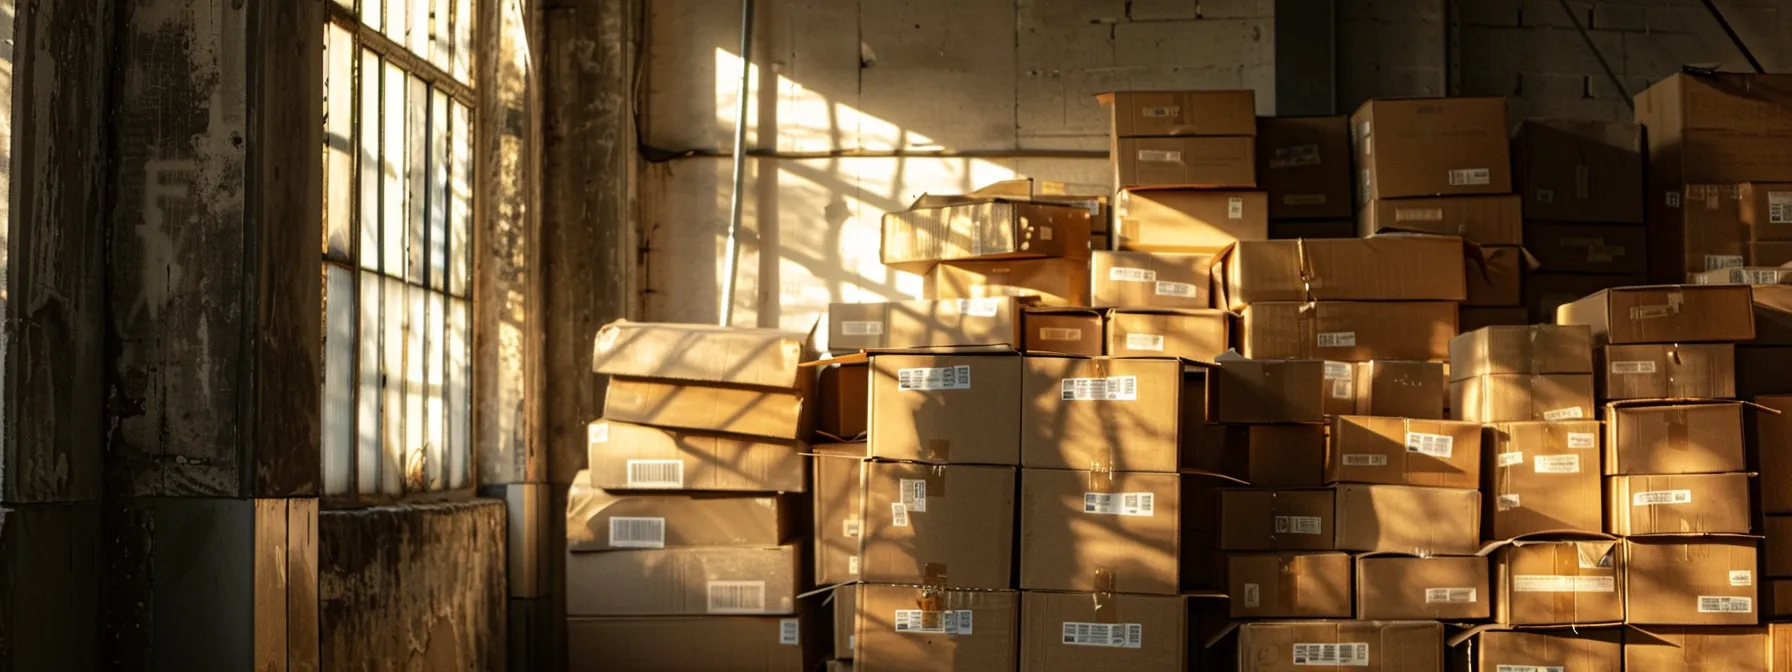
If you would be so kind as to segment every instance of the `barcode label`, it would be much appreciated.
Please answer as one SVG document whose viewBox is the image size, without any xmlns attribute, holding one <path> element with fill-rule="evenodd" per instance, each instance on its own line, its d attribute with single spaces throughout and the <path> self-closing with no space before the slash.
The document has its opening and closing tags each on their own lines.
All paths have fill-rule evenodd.
<svg viewBox="0 0 1792 672">
<path fill-rule="evenodd" d="M 1515 575 L 1513 579 L 1513 591 L 1518 592 L 1564 592 L 1569 593 L 1592 592 L 1615 592 L 1615 578 L 1607 576 L 1537 575 Z"/>
<path fill-rule="evenodd" d="M 1473 186 L 1490 184 L 1490 170 L 1486 168 L 1474 168 L 1470 169 L 1462 169 L 1450 170 L 1448 175 L 1450 186 Z"/>
<path fill-rule="evenodd" d="M 1154 515 L 1154 493 L 1091 493 L 1085 492 L 1084 513 L 1130 516 L 1139 516 L 1148 517 Z"/>
<path fill-rule="evenodd" d="M 841 326 L 842 335 L 862 336 L 879 335 L 884 334 L 884 324 L 879 321 L 842 321 Z"/>
<path fill-rule="evenodd" d="M 860 559 L 858 555 L 854 555 L 848 557 L 848 573 L 855 576 L 859 574 Z"/>
<path fill-rule="evenodd" d="M 998 315 L 1004 299 L 991 297 L 993 298 L 959 299 L 954 302 L 960 314 L 968 316 L 979 317 L 993 317 Z"/>
<path fill-rule="evenodd" d="M 1275 516 L 1275 534 L 1307 534 L 1316 535 L 1321 534 L 1322 521 L 1320 517 L 1310 516 Z"/>
<path fill-rule="evenodd" d="M 1691 503 L 1692 499 L 1691 490 L 1674 490 L 1638 492 L 1633 494 L 1633 506 L 1670 505 Z"/>
<path fill-rule="evenodd" d="M 779 644 L 784 645 L 795 646 L 800 644 L 800 635 L 798 619 L 780 619 L 780 625 Z"/>
<path fill-rule="evenodd" d="M 665 517 L 612 517 L 609 522 L 609 546 L 616 548 L 665 548 Z"/>
<path fill-rule="evenodd" d="M 956 366 L 921 368 L 906 368 L 898 370 L 899 391 L 954 390 L 971 390 L 971 371 L 968 365 Z"/>
<path fill-rule="evenodd" d="M 1580 456 L 1572 454 L 1564 454 L 1560 455 L 1539 455 L 1534 458 L 1533 467 L 1535 473 L 1546 474 L 1573 474 L 1580 473 Z"/>
<path fill-rule="evenodd" d="M 1230 197 L 1228 200 L 1228 219 L 1243 219 L 1244 198 Z"/>
<path fill-rule="evenodd" d="M 1405 446 L 1408 453 L 1418 453 L 1441 458 L 1450 458 L 1453 454 L 1453 437 L 1445 435 L 1415 432 L 1406 432 L 1405 437 Z"/>
<path fill-rule="evenodd" d="M 1565 420 L 1580 419 L 1584 417 L 1581 407 L 1575 406 L 1548 410 L 1543 413 L 1544 420 L 1549 421 L 1558 421 Z"/>
<path fill-rule="evenodd" d="M 1142 625 L 1135 623 L 1104 623 L 1062 622 L 1063 643 L 1067 645 L 1118 648 L 1142 648 Z"/>
<path fill-rule="evenodd" d="M 1353 398 L 1353 380 L 1332 380 L 1329 393 L 1330 397 L 1338 399 L 1348 399 Z"/>
<path fill-rule="evenodd" d="M 1673 306 L 1669 305 L 1648 305 L 1646 306 L 1634 306 L 1630 308 L 1630 315 L 1631 319 L 1653 319 L 1667 317 L 1671 316 L 1677 312 Z"/>
<path fill-rule="evenodd" d="M 1394 212 L 1396 222 L 1419 221 L 1443 221 L 1445 211 L 1441 208 L 1396 208 Z"/>
<path fill-rule="evenodd" d="M 1314 643 L 1294 643 L 1292 652 L 1293 664 L 1299 666 L 1350 666 L 1365 667 L 1369 666 L 1369 643 L 1348 643 L 1336 644 Z"/>
<path fill-rule="evenodd" d="M 1770 191 L 1768 195 L 1769 205 L 1769 223 L 1779 224 L 1784 223 L 1792 223 L 1792 192 Z"/>
<path fill-rule="evenodd" d="M 1105 378 L 1075 378 L 1061 380 L 1061 400 L 1132 401 L 1137 399 L 1137 376 L 1117 376 Z"/>
<path fill-rule="evenodd" d="M 920 610 L 895 610 L 895 632 L 947 634 L 960 636 L 973 634 L 973 619 L 971 610 L 924 611 Z"/>
<path fill-rule="evenodd" d="M 684 487 L 683 463 L 679 460 L 659 460 L 631 459 L 626 461 L 626 486 L 630 488 L 657 489 L 680 489 Z"/>
<path fill-rule="evenodd" d="M 588 444 L 602 444 L 608 442 L 609 426 L 607 422 L 593 424 L 588 426 Z"/>
<path fill-rule="evenodd" d="M 892 527 L 909 527 L 908 507 L 904 504 L 900 502 L 891 502 L 892 516 Z"/>
<path fill-rule="evenodd" d="M 1388 464 L 1387 456 L 1379 454 L 1342 454 L 1342 461 L 1343 465 L 1349 467 L 1353 466 L 1368 467 L 1382 467 Z"/>
<path fill-rule="evenodd" d="M 1749 587 L 1753 585 L 1751 570 L 1731 570 L 1729 573 L 1729 584 L 1733 587 Z"/>
<path fill-rule="evenodd" d="M 1477 592 L 1475 588 L 1469 587 L 1449 587 L 1445 588 L 1425 588 L 1425 600 L 1427 604 L 1440 603 L 1475 603 L 1477 599 Z"/>
<path fill-rule="evenodd" d="M 1656 363 L 1652 361 L 1612 361 L 1610 365 L 1610 373 L 1620 375 L 1652 374 L 1656 373 Z"/>
<path fill-rule="evenodd" d="M 1195 285 L 1188 283 L 1164 281 L 1156 281 L 1155 286 L 1155 295 L 1162 296 L 1193 298 L 1198 296 L 1198 291 Z"/>
<path fill-rule="evenodd" d="M 1163 352 L 1165 340 L 1164 335 L 1154 334 L 1127 334 L 1125 342 L 1126 349 L 1136 351 L 1146 351 Z"/>
<path fill-rule="evenodd" d="M 1522 508 L 1522 503 L 1521 496 L 1515 492 L 1510 494 L 1501 494 L 1496 497 L 1496 508 L 1500 511 L 1506 511 L 1519 508 Z"/>
<path fill-rule="evenodd" d="M 1567 447 L 1570 449 L 1593 449 L 1597 448 L 1597 438 L 1595 433 L 1587 432 L 1571 432 L 1567 434 Z"/>
<path fill-rule="evenodd" d="M 1498 467 L 1507 467 L 1520 464 L 1524 461 L 1523 452 L 1507 452 L 1498 454 L 1496 458 L 1496 463 Z"/>
<path fill-rule="evenodd" d="M 1786 275 L 1785 271 L 1774 269 L 1749 269 L 1740 271 L 1744 284 L 1779 284 Z"/>
<path fill-rule="evenodd" d="M 1561 666 L 1544 666 L 1522 665 L 1497 665 L 1495 672 L 1565 672 L 1565 667 Z"/>
<path fill-rule="evenodd" d="M 1138 150 L 1138 160 L 1146 162 L 1180 162 L 1182 155 L 1181 151 L 1165 150 Z"/>
<path fill-rule="evenodd" d="M 765 592 L 766 586 L 764 581 L 709 581 L 707 585 L 708 597 L 708 613 L 762 613 L 766 611 L 765 600 Z"/>
<path fill-rule="evenodd" d="M 1702 613 L 1752 613 L 1752 598 L 1742 597 L 1712 596 L 1697 596 L 1697 612 Z"/>
<path fill-rule="evenodd" d="M 1244 605 L 1249 608 L 1255 608 L 1260 607 L 1261 601 L 1260 592 L 1261 594 L 1260 585 L 1255 583 L 1246 583 L 1244 586 L 1243 595 Z"/>
<path fill-rule="evenodd" d="M 843 521 L 842 536 L 848 538 L 858 538 L 861 534 L 861 529 L 862 525 L 860 519 L 856 518 L 848 518 Z"/>
<path fill-rule="evenodd" d="M 1325 348 L 1332 347 L 1356 347 L 1356 335 L 1354 331 L 1348 332 L 1322 332 L 1317 334 L 1317 347 Z"/>
<path fill-rule="evenodd" d="M 1553 204 L 1555 194 L 1553 189 L 1539 188 L 1535 190 L 1535 200 L 1540 203 L 1547 204 Z"/>
<path fill-rule="evenodd" d="M 1147 107 L 1141 108 L 1141 116 L 1149 118 L 1157 118 L 1174 117 L 1179 115 L 1180 106 L 1161 106 L 1159 107 Z"/>
<path fill-rule="evenodd" d="M 1116 282 L 1131 282 L 1156 283 L 1156 274 L 1154 270 L 1130 267 L 1114 267 L 1109 270 L 1109 280 Z"/>
<path fill-rule="evenodd" d="M 1742 267 L 1745 263 L 1745 258 L 1741 255 L 1713 255 L 1707 254 L 1705 257 L 1705 270 L 1715 270 L 1729 268 Z"/>
<path fill-rule="evenodd" d="M 1270 169 L 1281 169 L 1306 166 L 1322 165 L 1322 157 L 1319 145 L 1315 144 L 1307 144 L 1274 148 L 1269 164 Z"/>
<path fill-rule="evenodd" d="M 922 479 L 899 479 L 899 501 L 907 507 L 911 512 L 927 512 L 927 482 Z"/>
<path fill-rule="evenodd" d="M 1045 341 L 1076 341 L 1081 340 L 1081 330 L 1073 328 L 1055 328 L 1048 327 L 1039 329 L 1039 339 Z"/>
<path fill-rule="evenodd" d="M 1325 361 L 1323 366 L 1324 378 L 1330 380 L 1351 380 L 1353 377 L 1353 368 L 1350 363 L 1330 361 Z"/>
</svg>

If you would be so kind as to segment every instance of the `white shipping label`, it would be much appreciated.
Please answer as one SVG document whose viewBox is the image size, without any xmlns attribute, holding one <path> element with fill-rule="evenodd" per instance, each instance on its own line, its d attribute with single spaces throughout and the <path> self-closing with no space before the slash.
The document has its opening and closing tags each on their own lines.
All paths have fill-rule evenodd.
<svg viewBox="0 0 1792 672">
<path fill-rule="evenodd" d="M 1633 506 L 1667 505 L 1686 504 L 1691 503 L 1692 499 L 1691 490 L 1673 490 L 1638 492 L 1633 494 Z"/>
<path fill-rule="evenodd" d="M 1490 184 L 1490 170 L 1486 168 L 1453 169 L 1448 172 L 1450 186 L 1474 186 Z"/>
<path fill-rule="evenodd" d="M 897 369 L 898 389 L 902 391 L 957 390 L 971 390 L 971 371 L 969 365 Z"/>
<path fill-rule="evenodd" d="M 1495 672 L 1566 672 L 1566 668 L 1562 666 L 1509 665 L 1497 665 Z"/>
<path fill-rule="evenodd" d="M 1137 376 L 1117 376 L 1104 378 L 1079 378 L 1065 379 L 1061 381 L 1061 400 L 1068 401 L 1090 400 L 1099 401 L 1137 401 Z"/>
<path fill-rule="evenodd" d="M 1496 458 L 1496 465 L 1499 467 L 1507 467 L 1520 464 L 1524 461 L 1523 452 L 1507 452 L 1498 454 Z"/>
<path fill-rule="evenodd" d="M 1353 368 L 1351 364 L 1345 362 L 1325 361 L 1323 366 L 1324 378 L 1328 380 L 1349 380 L 1353 379 Z"/>
<path fill-rule="evenodd" d="M 1156 274 L 1154 270 L 1130 267 L 1111 267 L 1108 274 L 1110 281 L 1119 282 L 1127 282 L 1156 283 Z"/>
<path fill-rule="evenodd" d="M 1244 586 L 1244 593 L 1243 597 L 1245 606 L 1249 608 L 1256 608 L 1261 606 L 1261 593 L 1260 584 L 1252 583 L 1246 583 Z"/>
<path fill-rule="evenodd" d="M 1135 334 L 1127 334 L 1125 342 L 1126 349 L 1136 351 L 1149 351 L 1160 352 L 1164 351 L 1165 336 L 1158 334 Z"/>
<path fill-rule="evenodd" d="M 1477 590 L 1472 587 L 1449 587 L 1445 588 L 1425 588 L 1425 600 L 1427 604 L 1438 603 L 1475 603 L 1477 599 Z"/>
<path fill-rule="evenodd" d="M 1513 580 L 1513 591 L 1518 592 L 1566 592 L 1570 593 L 1589 592 L 1615 592 L 1615 578 L 1607 576 L 1539 575 L 1514 575 Z"/>
<path fill-rule="evenodd" d="M 1040 236 L 1042 240 L 1049 241 L 1053 239 L 1054 233 L 1053 227 L 1049 226 L 1040 226 L 1038 229 L 1041 235 Z"/>
<path fill-rule="evenodd" d="M 608 422 L 600 422 L 588 426 L 588 444 L 600 444 L 608 442 L 609 426 Z"/>
<path fill-rule="evenodd" d="M 1667 191 L 1665 194 L 1665 206 L 1672 208 L 1677 208 L 1681 207 L 1682 201 L 1682 194 L 1677 191 Z"/>
<path fill-rule="evenodd" d="M 762 613 L 766 611 L 766 581 L 707 581 L 707 612 L 712 613 Z"/>
<path fill-rule="evenodd" d="M 1183 154 L 1179 151 L 1167 150 L 1138 150 L 1137 160 L 1145 162 L 1163 162 L 1167 163 L 1180 162 Z"/>
<path fill-rule="evenodd" d="M 1748 284 L 1780 284 L 1786 275 L 1786 271 L 1775 269 L 1747 269 L 1741 271 L 1742 279 Z"/>
<path fill-rule="evenodd" d="M 1731 570 L 1729 573 L 1729 582 L 1732 587 L 1748 587 L 1753 585 L 1751 570 Z"/>
<path fill-rule="evenodd" d="M 1106 623 L 1062 622 L 1062 643 L 1067 645 L 1118 648 L 1142 648 L 1142 624 L 1134 623 Z"/>
<path fill-rule="evenodd" d="M 1396 208 L 1394 212 L 1395 222 L 1421 221 L 1426 222 L 1435 222 L 1444 220 L 1444 210 L 1440 208 Z"/>
<path fill-rule="evenodd" d="M 854 555 L 848 557 L 848 573 L 855 576 L 859 574 L 860 559 L 858 555 Z"/>
<path fill-rule="evenodd" d="M 1652 319 L 1670 317 L 1678 312 L 1675 306 L 1667 304 L 1635 306 L 1630 308 L 1630 319 Z"/>
<path fill-rule="evenodd" d="M 1085 492 L 1084 513 L 1149 517 L 1154 515 L 1154 493 L 1099 493 Z"/>
<path fill-rule="evenodd" d="M 841 326 L 842 335 L 863 336 L 883 335 L 884 331 L 884 324 L 880 321 L 842 321 Z"/>
<path fill-rule="evenodd" d="M 1654 374 L 1657 370 L 1655 361 L 1611 361 L 1610 366 L 1610 373 L 1621 375 Z"/>
<path fill-rule="evenodd" d="M 1310 516 L 1275 516 L 1275 534 L 1309 534 L 1316 535 L 1321 534 L 1322 521 L 1320 517 Z"/>
<path fill-rule="evenodd" d="M 1356 335 L 1354 331 L 1348 332 L 1322 332 L 1317 334 L 1317 347 L 1325 348 L 1330 347 L 1356 347 Z"/>
<path fill-rule="evenodd" d="M 1498 495 L 1496 499 L 1496 507 L 1498 511 L 1506 511 L 1519 508 L 1522 508 L 1522 503 L 1521 496 L 1516 493 Z"/>
<path fill-rule="evenodd" d="M 1580 456 L 1573 454 L 1563 454 L 1559 455 L 1543 455 L 1535 456 L 1533 463 L 1534 472 L 1541 474 L 1575 474 L 1580 473 Z"/>
<path fill-rule="evenodd" d="M 849 634 L 848 637 L 847 647 L 849 651 L 856 650 L 856 635 Z"/>
<path fill-rule="evenodd" d="M 1705 270 L 1716 270 L 1728 268 L 1741 267 L 1745 265 L 1745 257 L 1741 255 L 1715 255 L 1707 254 L 1705 257 Z"/>
<path fill-rule="evenodd" d="M 958 299 L 954 302 L 959 312 L 965 316 L 981 317 L 994 317 L 998 314 L 1005 299 L 997 297 L 987 298 Z"/>
<path fill-rule="evenodd" d="M 1442 458 L 1450 458 L 1453 454 L 1453 437 L 1445 435 L 1415 432 L 1406 432 L 1405 437 L 1405 446 L 1408 453 L 1419 453 Z"/>
<path fill-rule="evenodd" d="M 848 538 L 858 538 L 861 533 L 861 521 L 857 518 L 848 518 L 843 521 L 842 536 Z"/>
<path fill-rule="evenodd" d="M 1697 612 L 1702 613 L 1752 613 L 1752 598 L 1742 597 L 1716 596 L 1697 596 Z"/>
<path fill-rule="evenodd" d="M 972 612 L 968 610 L 951 610 L 934 612 L 918 610 L 895 610 L 895 632 L 947 634 L 963 636 L 973 634 L 972 621 Z"/>
<path fill-rule="evenodd" d="M 1388 463 L 1387 456 L 1379 454 L 1342 454 L 1341 459 L 1344 466 L 1377 467 L 1387 466 Z"/>
<path fill-rule="evenodd" d="M 1243 219 L 1244 199 L 1237 197 L 1230 197 L 1228 200 L 1228 219 Z"/>
<path fill-rule="evenodd" d="M 684 483 L 683 464 L 681 460 L 659 460 L 631 459 L 626 461 L 626 484 L 628 488 L 651 489 L 683 489 Z"/>
<path fill-rule="evenodd" d="M 1792 223 L 1792 192 L 1782 191 L 1770 191 L 1768 195 L 1769 207 L 1769 223 Z"/>
<path fill-rule="evenodd" d="M 1338 399 L 1350 399 L 1354 397 L 1354 381 L 1345 379 L 1346 380 L 1332 380 L 1329 393 L 1330 397 Z"/>
<path fill-rule="evenodd" d="M 1292 663 L 1298 666 L 1369 667 L 1369 643 L 1295 643 L 1292 647 Z"/>
<path fill-rule="evenodd" d="M 1180 106 L 1157 106 L 1155 107 L 1147 107 L 1141 108 L 1141 116 L 1149 118 L 1157 118 L 1174 117 L 1179 116 Z"/>
<path fill-rule="evenodd" d="M 662 517 L 612 517 L 609 522 L 609 546 L 616 548 L 664 548 L 665 542 L 666 520 Z"/>
<path fill-rule="evenodd" d="M 792 618 L 790 619 L 780 619 L 780 628 L 779 643 L 782 645 L 788 645 L 793 646 L 800 645 L 800 638 L 799 623 L 797 619 Z"/>
<path fill-rule="evenodd" d="M 1039 329 L 1039 339 L 1045 341 L 1077 341 L 1081 340 L 1081 329 L 1071 328 L 1060 328 L 1047 327 Z"/>
<path fill-rule="evenodd" d="M 1584 417 L 1581 407 L 1575 406 L 1549 410 L 1543 413 L 1544 420 L 1549 421 L 1556 421 L 1576 419 L 1580 419 Z"/>
<path fill-rule="evenodd" d="M 1164 281 L 1156 281 L 1154 291 L 1157 296 L 1167 296 L 1193 298 L 1198 296 L 1198 290 L 1195 285 L 1188 283 Z"/>
<path fill-rule="evenodd" d="M 1571 432 L 1567 434 L 1567 447 L 1570 449 L 1593 449 L 1597 448 L 1597 434 L 1589 432 Z"/>
<path fill-rule="evenodd" d="M 912 512 L 926 512 L 927 494 L 927 485 L 924 479 L 899 479 L 899 501 L 903 504 Z"/>
<path fill-rule="evenodd" d="M 908 507 L 904 504 L 900 502 L 891 502 L 892 516 L 892 527 L 909 527 Z"/>
</svg>

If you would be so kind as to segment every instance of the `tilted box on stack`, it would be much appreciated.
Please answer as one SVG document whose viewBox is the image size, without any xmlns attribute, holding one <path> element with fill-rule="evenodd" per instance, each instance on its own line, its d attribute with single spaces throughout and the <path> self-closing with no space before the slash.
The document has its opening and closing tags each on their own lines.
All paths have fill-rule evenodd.
<svg viewBox="0 0 1792 672">
<path fill-rule="evenodd" d="M 1552 323 L 1557 306 L 1606 288 L 1646 283 L 1649 266 L 1648 230 L 1644 225 L 1643 126 L 1632 122 L 1553 119 L 1526 119 L 1520 124 L 1513 141 L 1514 180 L 1522 201 L 1524 244 L 1536 266 L 1524 279 L 1525 323 Z"/>
</svg>

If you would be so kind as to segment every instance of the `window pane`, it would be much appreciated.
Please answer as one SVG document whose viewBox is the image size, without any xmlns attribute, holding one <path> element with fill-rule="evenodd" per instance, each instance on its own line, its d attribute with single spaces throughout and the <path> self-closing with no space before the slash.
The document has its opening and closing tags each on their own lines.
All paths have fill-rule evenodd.
<svg viewBox="0 0 1792 672">
<path fill-rule="evenodd" d="M 334 23 L 326 25 L 324 74 L 325 78 L 325 174 L 324 178 L 325 218 L 325 252 L 329 257 L 344 261 L 350 261 L 352 231 L 351 222 L 354 189 L 353 172 L 355 157 L 353 126 L 355 111 L 353 96 L 355 53 L 350 32 Z"/>
<path fill-rule="evenodd" d="M 361 11 L 362 20 L 368 27 L 378 30 L 382 29 L 384 16 L 383 5 L 386 0 L 359 0 L 362 6 Z"/>
<path fill-rule="evenodd" d="M 469 133 L 469 109 L 457 103 L 452 106 L 451 130 L 450 203 L 449 229 L 450 235 L 447 251 L 450 265 L 448 291 L 455 296 L 468 296 L 469 290 L 472 246 L 471 229 L 473 220 L 472 205 L 471 151 L 473 140 Z"/>
<path fill-rule="evenodd" d="M 425 417 L 427 372 L 424 365 L 426 348 L 424 333 L 427 326 L 426 305 L 427 291 L 407 284 L 404 288 L 406 313 L 403 331 L 404 374 L 403 378 L 405 401 L 403 411 L 405 415 L 404 428 L 406 491 L 424 490 L 424 467 L 427 430 Z"/>
<path fill-rule="evenodd" d="M 356 449 L 354 392 L 355 380 L 354 356 L 356 349 L 356 291 L 354 287 L 352 271 L 332 264 L 325 264 L 325 312 L 323 405 L 322 412 L 323 430 L 322 443 L 324 488 L 325 494 L 344 494 L 350 491 L 353 461 Z"/>
<path fill-rule="evenodd" d="M 386 22 L 383 28 L 384 34 L 393 41 L 400 45 L 407 45 L 406 34 L 410 27 L 410 13 L 409 8 L 410 0 L 384 0 L 386 7 L 385 16 Z"/>
<path fill-rule="evenodd" d="M 445 461 L 446 449 L 444 353 L 446 336 L 445 327 L 445 295 L 432 292 L 427 295 L 426 308 L 428 326 L 424 333 L 426 348 L 424 367 L 427 373 L 425 395 L 427 405 L 424 410 L 426 430 L 425 443 L 427 447 L 425 475 L 427 486 L 431 489 L 443 488 L 446 474 Z"/>
<path fill-rule="evenodd" d="M 394 65 L 387 64 L 384 71 L 384 93 L 382 156 L 383 184 L 381 266 L 382 273 L 392 277 L 404 277 L 405 251 L 407 174 L 406 95 L 408 88 L 406 74 Z"/>
<path fill-rule="evenodd" d="M 431 0 L 409 0 L 411 7 L 411 26 L 408 32 L 406 44 L 411 52 L 424 60 L 431 59 L 430 40 L 432 19 L 430 10 Z"/>
<path fill-rule="evenodd" d="M 445 92 L 438 89 L 432 91 L 430 109 L 428 209 L 426 277 L 431 290 L 441 291 L 445 289 L 446 259 L 448 228 L 447 189 L 449 156 L 448 98 Z"/>
<path fill-rule="evenodd" d="M 359 343 L 357 398 L 357 490 L 364 493 L 379 492 L 382 460 L 382 412 L 383 389 L 381 336 L 382 330 L 381 308 L 382 286 L 380 278 L 374 273 L 363 271 L 359 274 L 360 294 L 358 339 Z"/>
<path fill-rule="evenodd" d="M 429 115 L 428 107 L 430 100 L 427 85 L 419 78 L 410 76 L 408 103 L 406 111 L 406 153 L 407 157 L 406 188 L 406 217 L 407 235 L 404 278 L 412 284 L 425 283 L 426 232 L 428 211 L 429 156 L 428 149 Z"/>
<path fill-rule="evenodd" d="M 451 74 L 462 82 L 471 82 L 472 38 L 472 30 L 474 23 L 472 0 L 454 0 L 453 35 L 452 46 L 453 68 Z"/>
<path fill-rule="evenodd" d="M 431 7 L 431 23 L 429 60 L 438 68 L 446 72 L 452 67 L 450 49 L 452 33 L 451 13 L 453 0 L 429 0 Z"/>
<path fill-rule="evenodd" d="M 405 323 L 407 315 L 404 284 L 399 279 L 385 278 L 381 280 L 383 307 L 381 318 L 382 411 L 380 492 L 396 495 L 401 494 L 406 452 L 405 417 Z"/>
<path fill-rule="evenodd" d="M 383 98 L 381 91 L 383 65 L 380 58 L 372 52 L 363 50 L 358 84 L 361 88 L 361 116 L 359 140 L 360 166 L 358 177 L 360 189 L 360 242 L 358 251 L 361 268 L 378 271 L 380 257 L 382 169 L 380 139 L 383 128 L 380 111 Z M 371 5 L 379 0 L 363 0 Z"/>
<path fill-rule="evenodd" d="M 465 487 L 469 484 L 470 462 L 470 403 L 471 377 L 470 348 L 466 299 L 447 299 L 447 346 L 444 351 L 447 362 L 445 390 L 449 456 L 447 486 L 451 488 Z"/>
</svg>

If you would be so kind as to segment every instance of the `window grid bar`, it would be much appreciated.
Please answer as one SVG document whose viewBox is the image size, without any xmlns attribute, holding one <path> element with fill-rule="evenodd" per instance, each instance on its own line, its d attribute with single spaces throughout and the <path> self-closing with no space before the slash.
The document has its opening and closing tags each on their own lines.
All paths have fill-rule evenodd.
<svg viewBox="0 0 1792 672">
<path fill-rule="evenodd" d="M 419 56 L 381 32 L 362 23 L 350 12 L 333 3 L 328 3 L 327 7 L 330 20 L 340 24 L 354 34 L 358 47 L 372 51 L 406 71 L 441 88 L 457 101 L 470 107 L 476 107 L 476 93 L 471 82 L 463 82 L 423 57 Z"/>
</svg>

